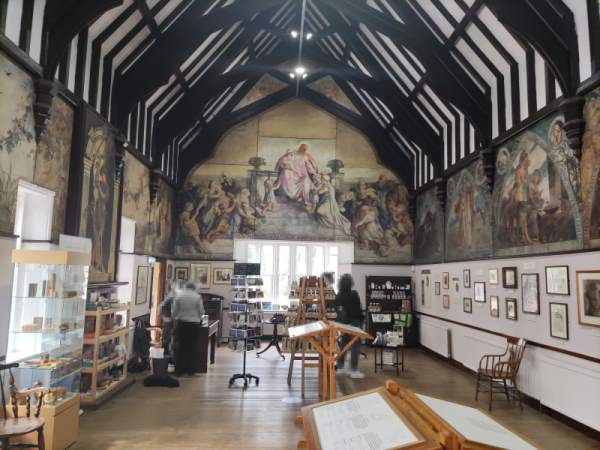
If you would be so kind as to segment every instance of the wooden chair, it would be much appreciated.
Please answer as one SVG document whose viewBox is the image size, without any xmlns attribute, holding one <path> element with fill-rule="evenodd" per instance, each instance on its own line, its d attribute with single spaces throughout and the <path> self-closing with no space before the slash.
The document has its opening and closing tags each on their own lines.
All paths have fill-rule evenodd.
<svg viewBox="0 0 600 450">
<path fill-rule="evenodd" d="M 0 364 L 0 389 L 2 392 L 2 409 L 3 415 L 0 419 L 0 449 L 5 450 L 12 448 L 37 448 L 41 450 L 45 450 L 45 444 L 43 431 L 44 425 L 44 419 L 39 417 L 44 395 L 49 390 L 44 387 L 37 387 L 25 390 L 18 390 L 15 385 L 14 377 L 12 373 L 11 368 L 19 365 L 4 365 Z M 9 389 L 12 412 L 12 417 L 9 417 L 4 392 L 4 387 L 1 372 L 8 369 L 9 373 Z M 37 445 L 33 444 L 10 444 L 10 439 L 28 434 L 36 431 L 38 441 Z M 25 399 L 26 410 L 25 417 L 19 417 L 19 400 Z M 36 400 L 35 414 L 31 418 L 31 403 L 32 395 Z"/>
<path fill-rule="evenodd" d="M 505 394 L 510 401 L 510 391 L 512 391 L 513 395 L 518 397 L 519 403 L 519 407 L 523 410 L 522 403 L 521 394 L 517 384 L 517 376 L 527 342 L 524 338 L 518 338 L 508 337 L 506 351 L 500 355 L 485 355 L 481 358 L 477 374 L 477 381 L 476 400 L 478 400 L 479 392 L 488 393 L 489 397 L 489 410 L 492 411 L 492 404 L 493 394 L 498 393 Z"/>
</svg>

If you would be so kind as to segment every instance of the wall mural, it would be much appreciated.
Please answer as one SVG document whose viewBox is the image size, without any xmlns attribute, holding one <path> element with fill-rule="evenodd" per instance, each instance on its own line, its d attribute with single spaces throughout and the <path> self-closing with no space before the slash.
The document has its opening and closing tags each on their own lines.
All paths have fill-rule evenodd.
<svg viewBox="0 0 600 450">
<path fill-rule="evenodd" d="M 322 78 L 309 84 L 308 87 L 312 89 L 353 112 L 360 115 L 360 113 L 352 102 L 330 75 Z"/>
<path fill-rule="evenodd" d="M 150 192 L 149 185 L 150 169 L 130 153 L 126 151 L 124 166 L 124 177 L 122 215 L 130 219 L 135 220 L 135 238 L 134 249 L 136 253 L 144 254 L 149 252 L 150 244 L 150 222 L 149 218 L 150 204 Z"/>
<path fill-rule="evenodd" d="M 119 201 L 119 180 L 116 175 L 115 166 L 115 142 L 113 132 L 105 123 L 102 118 L 91 111 L 86 109 L 83 114 L 86 114 L 85 141 L 82 190 L 79 234 L 92 239 L 92 254 L 90 272 L 90 281 L 113 281 L 115 276 L 117 227 L 117 217 Z"/>
<path fill-rule="evenodd" d="M 0 116 L 0 232 L 13 233 L 17 195 L 18 183 L 19 179 L 31 181 L 33 177 L 36 147 L 33 113 L 32 107 L 34 96 L 33 84 L 31 78 L 4 55 L 0 53 Z"/>
<path fill-rule="evenodd" d="M 586 104 L 584 110 L 584 116 L 586 123 L 586 128 L 583 138 L 581 172 L 581 177 L 582 191 L 581 189 L 584 231 L 584 238 L 589 246 L 597 248 L 600 247 L 600 88 L 593 91 L 587 95 Z"/>
<path fill-rule="evenodd" d="M 447 184 L 446 223 L 446 260 L 459 260 L 487 257 L 492 254 L 491 227 L 491 195 L 488 190 L 482 163 L 478 161 L 449 178 Z"/>
<path fill-rule="evenodd" d="M 576 249 L 581 245 L 579 207 L 579 163 L 568 146 L 563 127 L 563 116 L 559 115 L 550 117 L 537 123 L 534 127 L 511 140 L 499 149 L 496 162 L 496 176 L 493 203 L 495 221 L 494 228 L 494 241 L 497 255 L 502 256 Z"/>
<path fill-rule="evenodd" d="M 380 166 L 363 168 L 352 167 L 352 161 L 337 159 L 342 152 L 336 149 L 337 139 L 304 139 L 280 137 L 259 137 L 254 156 L 249 157 L 247 164 L 208 163 L 198 166 L 190 175 L 178 199 L 176 250 L 178 254 L 210 259 L 232 258 L 233 237 L 286 240 L 353 240 L 355 244 L 355 262 L 409 262 L 412 256 L 413 228 L 408 211 L 407 190 L 403 183 L 389 171 Z M 242 150 L 238 152 L 232 146 L 232 158 L 238 158 Z M 228 160 L 223 153 L 222 160 Z"/>
<path fill-rule="evenodd" d="M 442 260 L 443 256 L 444 239 L 443 232 L 443 212 L 436 196 L 435 189 L 430 189 L 420 194 L 417 198 L 416 235 L 415 246 L 415 261 L 420 262 L 437 262 Z"/>
<path fill-rule="evenodd" d="M 36 158 L 34 178 L 34 183 L 51 190 L 55 192 L 53 212 L 52 238 L 57 239 L 64 230 L 69 174 L 70 159 L 73 129 L 74 112 L 72 107 L 64 100 L 57 96 L 53 101 L 48 123 L 39 143 Z"/>
<path fill-rule="evenodd" d="M 175 198 L 175 193 L 171 187 L 161 180 L 157 197 L 150 211 L 149 235 L 151 239 L 150 249 L 152 253 L 165 254 L 172 254 L 172 239 L 173 221 Z"/>
<path fill-rule="evenodd" d="M 280 91 L 288 86 L 287 84 L 267 74 L 261 77 L 258 81 L 235 107 L 232 111 L 236 111 L 242 108 Z"/>
</svg>

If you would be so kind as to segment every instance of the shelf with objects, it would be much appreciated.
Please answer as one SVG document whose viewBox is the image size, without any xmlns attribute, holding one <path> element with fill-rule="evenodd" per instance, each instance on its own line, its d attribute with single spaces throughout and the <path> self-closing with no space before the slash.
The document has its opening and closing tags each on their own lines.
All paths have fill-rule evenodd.
<svg viewBox="0 0 600 450">
<path fill-rule="evenodd" d="M 104 292 L 90 292 L 86 306 L 85 318 L 84 341 L 82 360 L 81 393 L 81 404 L 87 406 L 97 406 L 133 382 L 133 379 L 128 377 L 128 354 L 130 311 L 130 304 L 111 298 L 111 288 Z"/>
<path fill-rule="evenodd" d="M 419 337 L 418 320 L 413 311 L 412 277 L 377 276 L 366 276 L 366 288 L 367 330 L 371 335 L 376 336 L 375 345 L 379 345 L 385 340 L 390 340 L 397 344 L 409 347 L 419 346 Z"/>
<path fill-rule="evenodd" d="M 20 390 L 40 386 L 48 388 L 40 414 L 46 421 L 44 432 L 46 440 L 46 448 L 56 450 L 65 448 L 75 442 L 79 425 L 81 362 L 84 333 L 85 298 L 88 280 L 89 254 L 64 250 L 13 250 L 12 261 L 15 266 L 9 337 L 6 359 L 8 363 L 18 363 L 19 367 L 13 370 L 16 385 Z M 18 405 L 23 409 L 27 405 Z"/>
<path fill-rule="evenodd" d="M 258 387 L 259 377 L 246 372 L 247 351 L 260 348 L 260 342 L 262 331 L 261 299 L 265 297 L 262 293 L 263 282 L 260 276 L 260 264 L 240 263 L 234 263 L 234 274 L 231 280 L 233 295 L 229 308 L 229 315 L 231 323 L 229 334 L 229 346 L 234 350 L 241 350 L 243 357 L 243 363 L 242 372 L 232 375 L 229 380 L 229 387 L 233 386 L 237 380 L 243 380 L 243 388 L 246 389 L 253 380 Z"/>
</svg>

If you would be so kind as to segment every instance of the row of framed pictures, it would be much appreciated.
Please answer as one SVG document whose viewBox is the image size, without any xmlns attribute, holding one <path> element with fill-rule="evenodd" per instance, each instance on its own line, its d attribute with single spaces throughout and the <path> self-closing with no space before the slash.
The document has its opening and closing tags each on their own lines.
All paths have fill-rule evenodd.
<svg viewBox="0 0 600 450">
<path fill-rule="evenodd" d="M 211 263 L 191 263 L 190 268 L 186 267 L 175 267 L 173 272 L 173 267 L 170 263 L 167 267 L 167 278 L 183 281 L 194 281 L 200 289 L 208 289 L 211 287 L 211 283 L 217 285 L 230 285 L 233 274 L 233 268 L 215 268 L 211 271 Z"/>
</svg>

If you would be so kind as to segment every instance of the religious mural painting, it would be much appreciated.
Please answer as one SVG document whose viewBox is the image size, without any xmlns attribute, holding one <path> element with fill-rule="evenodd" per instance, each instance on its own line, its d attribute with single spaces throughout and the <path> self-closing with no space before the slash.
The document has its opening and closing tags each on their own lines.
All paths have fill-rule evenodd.
<svg viewBox="0 0 600 450">
<path fill-rule="evenodd" d="M 57 239 L 64 229 L 68 188 L 71 146 L 72 142 L 74 113 L 73 107 L 60 97 L 55 97 L 53 101 L 49 120 L 40 140 L 36 157 L 34 183 L 51 190 L 55 192 L 53 212 L 52 238 Z"/>
<path fill-rule="evenodd" d="M 86 108 L 83 112 L 85 116 L 83 165 L 81 169 L 83 173 L 81 191 L 81 203 L 79 227 L 79 234 L 92 239 L 92 253 L 90 271 L 90 281 L 94 282 L 103 281 L 111 281 L 115 279 L 118 207 L 120 195 L 119 180 L 115 166 L 115 142 L 113 130 L 94 112 Z"/>
<path fill-rule="evenodd" d="M 491 195 L 488 190 L 482 165 L 480 161 L 462 170 L 448 179 L 447 186 L 446 219 L 446 260 L 458 260 L 471 259 L 490 256 L 492 252 L 491 231 Z"/>
<path fill-rule="evenodd" d="M 171 254 L 172 252 L 173 207 L 175 199 L 175 194 L 172 188 L 161 180 L 156 199 L 150 211 L 150 233 L 152 244 L 150 248 L 153 254 Z"/>
<path fill-rule="evenodd" d="M 32 106 L 34 98 L 33 82 L 30 77 L 5 56 L 0 53 L 0 106 L 0 160 L 0 232 L 13 233 L 19 179 L 31 181 L 33 177 L 36 149 L 35 132 Z"/>
<path fill-rule="evenodd" d="M 287 84 L 267 74 L 261 77 L 258 81 L 235 107 L 232 111 L 236 111 L 242 108 L 258 101 L 268 96 L 278 92 L 287 87 Z"/>
<path fill-rule="evenodd" d="M 328 75 L 307 85 L 309 88 L 321 94 L 356 114 L 360 114 L 356 107 L 331 76 Z"/>
<path fill-rule="evenodd" d="M 587 95 L 584 111 L 584 117 L 586 126 L 583 138 L 581 170 L 581 180 L 582 188 L 581 192 L 582 202 L 582 210 L 584 230 L 584 238 L 589 247 L 600 248 L 600 87 Z"/>
<path fill-rule="evenodd" d="M 443 256 L 444 239 L 443 232 L 443 213 L 433 188 L 421 193 L 417 198 L 417 207 L 415 247 L 415 260 L 419 262 L 437 262 L 442 260 Z"/>
<path fill-rule="evenodd" d="M 126 151 L 124 165 L 124 179 L 123 194 L 122 215 L 135 221 L 135 237 L 134 248 L 136 253 L 143 254 L 149 252 L 149 243 L 151 240 L 149 215 L 150 207 L 150 192 L 149 185 L 150 171 L 148 167 L 129 152 Z"/>
<path fill-rule="evenodd" d="M 305 139 L 267 136 L 258 138 L 256 153 L 248 158 L 247 164 L 217 164 L 209 163 L 198 166 L 190 175 L 178 200 L 176 252 L 208 259 L 231 258 L 234 238 L 252 238 L 286 240 L 342 240 L 355 242 L 355 262 L 409 262 L 412 256 L 413 228 L 408 211 L 407 189 L 399 179 L 381 166 L 366 168 L 353 167 L 352 162 L 339 159 L 336 139 Z"/>
<path fill-rule="evenodd" d="M 563 128 L 564 118 L 560 115 L 549 117 L 537 123 L 534 127 L 512 139 L 498 150 L 496 165 L 496 178 L 493 199 L 494 229 L 493 233 L 496 255 L 503 256 L 570 250 L 581 247 L 581 240 L 579 208 L 579 163 L 568 145 Z"/>
</svg>

